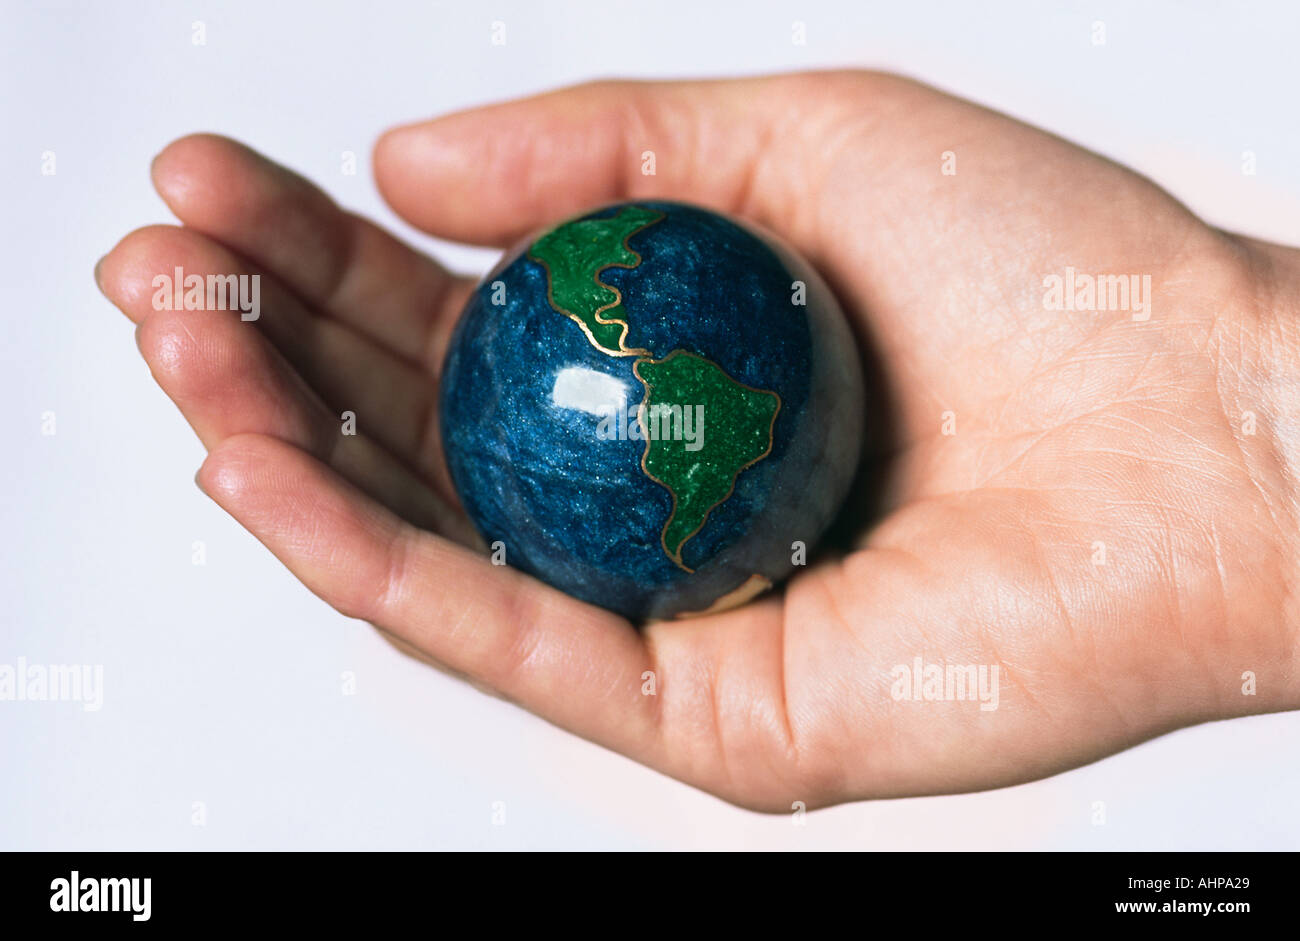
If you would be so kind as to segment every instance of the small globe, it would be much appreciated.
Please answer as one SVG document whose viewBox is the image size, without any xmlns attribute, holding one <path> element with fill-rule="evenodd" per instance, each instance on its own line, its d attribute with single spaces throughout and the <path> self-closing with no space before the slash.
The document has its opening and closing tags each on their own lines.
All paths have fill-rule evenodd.
<svg viewBox="0 0 1300 941">
<path fill-rule="evenodd" d="M 863 382 L 854 341 L 835 299 L 811 267 L 775 238 L 722 215 L 685 204 L 652 201 L 616 204 L 558 224 L 510 251 L 474 292 L 452 337 L 441 380 L 441 427 L 448 466 L 463 505 L 497 560 L 506 562 L 576 597 L 638 620 L 717 611 L 743 602 L 776 583 L 805 561 L 846 496 L 861 450 L 864 415 Z"/>
</svg>

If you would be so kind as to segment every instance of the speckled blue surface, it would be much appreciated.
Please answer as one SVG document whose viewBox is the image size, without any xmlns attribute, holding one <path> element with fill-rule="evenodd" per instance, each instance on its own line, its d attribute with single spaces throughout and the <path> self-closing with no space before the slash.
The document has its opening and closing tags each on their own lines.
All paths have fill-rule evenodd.
<svg viewBox="0 0 1300 941">
<path fill-rule="evenodd" d="M 770 454 L 739 475 L 733 495 L 718 506 L 683 552 L 690 574 L 667 558 L 659 537 L 673 505 L 669 491 L 641 472 L 642 440 L 602 440 L 596 433 L 599 416 L 555 400 L 561 372 L 607 391 L 618 389 L 630 407 L 640 402 L 645 390 L 632 374 L 633 358 L 608 356 L 594 347 L 575 323 L 549 306 L 544 268 L 526 257 L 527 242 L 508 254 L 473 295 L 452 338 L 442 377 L 441 424 L 449 467 L 465 508 L 488 543 L 502 542 L 508 563 L 584 600 L 639 620 L 701 610 L 757 573 L 777 582 L 791 571 L 791 543 L 800 539 L 811 548 L 841 503 L 859 457 L 863 419 L 862 382 L 852 340 L 834 300 L 816 275 L 786 249 L 719 215 L 679 203 L 641 202 L 667 214 L 628 240 L 643 260 L 635 269 L 607 268 L 600 280 L 621 290 L 629 324 L 627 344 L 650 350 L 658 359 L 680 348 L 711 359 L 738 381 L 782 396 Z M 791 282 L 797 279 L 809 284 L 808 306 L 791 305 Z M 490 302 L 496 280 L 505 283 L 505 304 Z"/>
</svg>

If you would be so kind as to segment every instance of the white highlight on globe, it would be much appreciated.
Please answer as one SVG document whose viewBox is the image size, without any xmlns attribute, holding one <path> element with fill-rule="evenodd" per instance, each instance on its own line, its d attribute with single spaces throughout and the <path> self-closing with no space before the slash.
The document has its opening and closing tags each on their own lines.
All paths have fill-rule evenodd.
<svg viewBox="0 0 1300 941">
<path fill-rule="evenodd" d="M 625 383 L 606 373 L 583 367 L 567 367 L 558 373 L 551 395 L 553 403 L 557 408 L 574 409 L 598 416 L 622 412 L 627 408 L 628 390 Z"/>
</svg>

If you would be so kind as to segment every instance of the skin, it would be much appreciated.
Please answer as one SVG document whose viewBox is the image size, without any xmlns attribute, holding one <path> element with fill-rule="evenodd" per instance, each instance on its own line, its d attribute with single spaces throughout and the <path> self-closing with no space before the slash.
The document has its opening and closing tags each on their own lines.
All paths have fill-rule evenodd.
<svg viewBox="0 0 1300 941">
<path fill-rule="evenodd" d="M 373 161 L 380 192 L 403 218 L 436 237 L 502 247 L 540 226 L 605 200 L 681 198 L 753 220 L 784 236 L 821 269 L 840 297 L 865 349 L 877 349 L 894 419 L 887 508 L 776 593 L 725 614 L 636 628 L 483 557 L 456 502 L 438 445 L 437 377 L 453 323 L 473 284 L 336 205 L 307 182 L 229 139 L 199 134 L 171 143 L 153 163 L 153 184 L 182 223 L 131 232 L 97 266 L 100 288 L 133 322 L 149 368 L 210 451 L 197 482 L 319 596 L 346 615 L 370 621 L 406 648 L 578 734 L 740 805 L 765 810 L 998 787 L 1052 775 L 1192 723 L 1300 707 L 1297 511 L 1300 430 L 1293 417 L 1300 382 L 1300 252 L 1211 229 L 1147 179 L 1043 132 L 897 76 L 852 71 L 717 82 L 591 84 L 395 129 L 379 140 Z M 179 266 L 189 273 L 262 273 L 262 316 L 153 310 L 151 277 Z M 1000 666 L 1000 707 L 894 700 L 891 669 L 921 655 L 926 661 Z M 1077 272 L 1151 275 L 1153 315 L 1044 309 L 1044 276 Z M 358 436 L 339 434 L 342 410 L 358 415 Z M 656 151 L 657 174 L 640 173 L 643 150 Z M 958 174 L 940 173 L 943 152 L 956 152 Z M 655 673 L 657 695 L 642 695 L 644 672 Z M 1255 674 L 1255 695 L 1243 695 L 1244 672 Z"/>
</svg>

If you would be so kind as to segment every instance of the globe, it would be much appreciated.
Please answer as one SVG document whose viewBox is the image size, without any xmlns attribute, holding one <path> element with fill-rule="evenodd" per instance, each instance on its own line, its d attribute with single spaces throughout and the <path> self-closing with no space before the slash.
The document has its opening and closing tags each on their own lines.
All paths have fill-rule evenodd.
<svg viewBox="0 0 1300 941">
<path fill-rule="evenodd" d="M 679 203 L 653 201 L 615 204 L 565 221 L 529 238 L 507 254 L 474 291 L 451 338 L 441 379 L 440 418 L 446 459 L 461 502 L 497 562 L 512 565 L 573 596 L 639 621 L 714 612 L 743 603 L 779 582 L 805 561 L 846 497 L 860 456 L 864 420 L 863 379 L 853 337 L 832 294 L 811 266 L 775 237 L 725 215 Z"/>
</svg>

